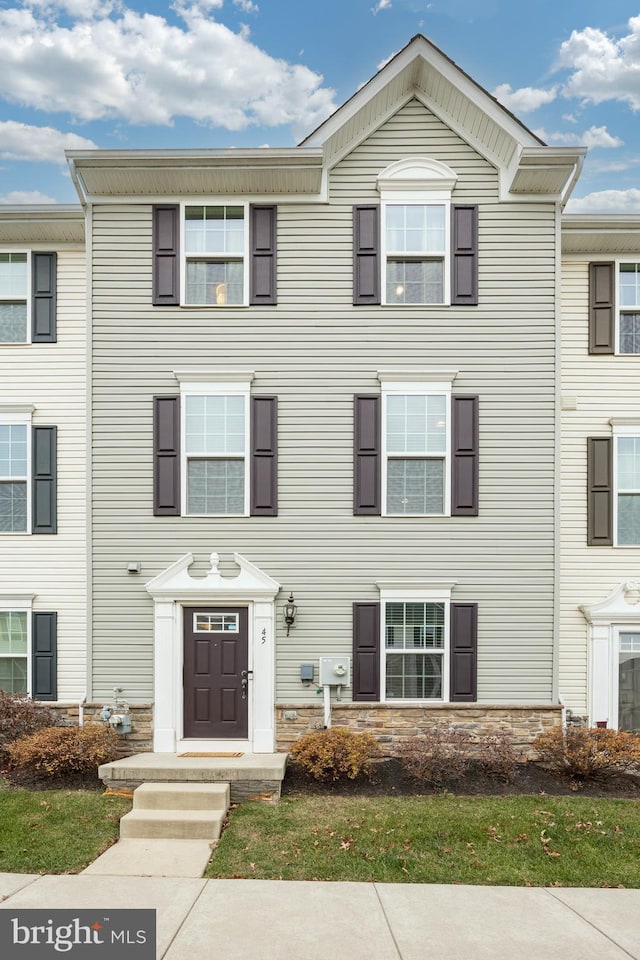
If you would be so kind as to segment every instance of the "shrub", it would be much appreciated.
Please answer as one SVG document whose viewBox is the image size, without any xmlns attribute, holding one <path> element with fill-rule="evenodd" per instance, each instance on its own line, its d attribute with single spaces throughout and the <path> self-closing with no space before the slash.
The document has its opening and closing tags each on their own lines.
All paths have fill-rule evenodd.
<svg viewBox="0 0 640 960">
<path fill-rule="evenodd" d="M 466 772 L 469 764 L 470 738 L 464 730 L 442 725 L 426 729 L 421 735 L 409 738 L 402 743 L 397 753 L 404 773 L 415 781 L 436 786 L 460 779 Z"/>
<path fill-rule="evenodd" d="M 118 735 L 107 725 L 91 723 L 81 727 L 47 727 L 19 740 L 8 749 L 10 766 L 22 774 L 36 778 L 54 779 L 96 773 L 98 765 L 114 760 L 118 755 Z"/>
<path fill-rule="evenodd" d="M 308 775 L 319 781 L 335 781 L 346 778 L 354 780 L 362 774 L 371 775 L 373 761 L 378 755 L 377 742 L 371 733 L 365 732 L 355 732 L 345 728 L 336 727 L 306 733 L 292 745 L 290 752 L 292 760 Z"/>
<path fill-rule="evenodd" d="M 62 722 L 58 715 L 47 707 L 23 696 L 0 690 L 0 765 L 6 764 L 8 757 L 8 748 L 18 740 L 26 736 L 44 728 L 58 725 Z"/>
<path fill-rule="evenodd" d="M 555 728 L 538 736 L 533 745 L 544 763 L 578 781 L 606 779 L 621 773 L 631 771 L 640 767 L 640 736 L 629 732 L 602 728 L 569 727 L 565 729 Z"/>
<path fill-rule="evenodd" d="M 478 769 L 487 776 L 506 782 L 510 782 L 514 780 L 518 764 L 522 758 L 515 747 L 513 735 L 510 731 L 498 729 L 495 733 L 478 737 L 473 750 Z"/>
</svg>

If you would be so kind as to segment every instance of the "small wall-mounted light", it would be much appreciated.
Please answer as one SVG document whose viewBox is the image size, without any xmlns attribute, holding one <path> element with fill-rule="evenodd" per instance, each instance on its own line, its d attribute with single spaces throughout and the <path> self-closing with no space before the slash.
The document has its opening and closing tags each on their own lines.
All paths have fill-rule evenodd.
<svg viewBox="0 0 640 960">
<path fill-rule="evenodd" d="M 141 562 L 128 562 L 127 567 L 127 572 L 130 574 L 139 574 L 141 571 Z"/>
<path fill-rule="evenodd" d="M 297 611 L 297 607 L 294 601 L 293 593 L 291 592 L 288 600 L 283 609 L 285 623 L 287 627 L 287 636 L 289 636 L 290 628 L 294 624 Z"/>
</svg>

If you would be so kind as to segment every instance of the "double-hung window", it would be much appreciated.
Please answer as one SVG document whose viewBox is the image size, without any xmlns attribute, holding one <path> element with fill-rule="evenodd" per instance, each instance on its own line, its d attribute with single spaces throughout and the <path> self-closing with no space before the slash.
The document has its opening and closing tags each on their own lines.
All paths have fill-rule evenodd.
<svg viewBox="0 0 640 960">
<path fill-rule="evenodd" d="M 620 354 L 640 354 L 640 263 L 632 262 L 623 262 L 618 265 L 619 349 Z"/>
<path fill-rule="evenodd" d="M 247 204 L 232 204 L 200 205 L 188 204 L 183 207 L 183 301 L 186 305 L 233 306 L 248 304 L 248 249 Z"/>
<path fill-rule="evenodd" d="M 249 384 L 222 383 L 182 384 L 183 484 L 183 515 L 210 516 L 249 515 Z"/>
<path fill-rule="evenodd" d="M 640 545 L 640 425 L 636 425 L 636 435 L 614 430 L 615 453 L 614 457 L 615 497 L 614 501 L 616 538 L 617 546 Z"/>
<path fill-rule="evenodd" d="M 29 281 L 28 283 L 29 255 L 25 252 L 0 252 L 0 343 L 25 343 L 28 339 L 29 320 L 28 311 Z"/>
<path fill-rule="evenodd" d="M 444 203 L 390 203 L 383 204 L 383 234 L 385 241 L 385 303 L 390 304 L 443 304 L 448 302 L 448 287 L 446 281 L 447 250 L 449 246 L 448 231 L 448 206 Z"/>
<path fill-rule="evenodd" d="M 30 639 L 29 635 L 30 625 L 30 612 L 26 609 L 5 609 L 0 610 L 0 689 L 7 693 L 14 693 L 27 695 L 29 691 L 29 655 Z"/>
<path fill-rule="evenodd" d="M 379 372 L 382 383 L 382 441 L 383 459 L 382 482 L 382 501 L 386 515 L 448 515 L 450 508 L 450 475 L 451 465 L 450 422 L 451 382 L 399 382 L 387 379 Z"/>
<path fill-rule="evenodd" d="M 30 413 L 0 413 L 0 533 L 24 533 L 30 530 L 30 514 L 29 479 L 31 471 L 30 464 L 31 455 L 30 446 L 31 429 L 30 424 Z"/>
<path fill-rule="evenodd" d="M 443 700 L 447 698 L 445 661 L 448 617 L 445 602 L 424 601 L 416 602 L 386 601 L 384 605 L 384 667 L 386 700 Z"/>
</svg>

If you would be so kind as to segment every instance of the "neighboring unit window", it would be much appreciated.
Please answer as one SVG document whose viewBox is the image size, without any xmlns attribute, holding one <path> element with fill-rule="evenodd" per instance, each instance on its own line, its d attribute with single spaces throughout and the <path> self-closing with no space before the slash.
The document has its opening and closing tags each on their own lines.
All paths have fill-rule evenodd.
<svg viewBox="0 0 640 960">
<path fill-rule="evenodd" d="M 245 292 L 247 287 L 245 274 L 247 231 L 244 205 L 187 205 L 184 209 L 184 249 L 185 253 L 184 302 L 188 305 L 211 305 L 215 306 L 242 305 L 246 302 Z"/>
<path fill-rule="evenodd" d="M 443 394 L 404 394 L 384 393 L 384 435 L 386 470 L 386 492 L 385 501 L 387 514 L 443 515 L 448 509 L 447 498 L 448 396 Z"/>
<path fill-rule="evenodd" d="M 243 515 L 247 513 L 247 477 L 248 395 L 226 394 L 203 395 L 185 393 L 184 398 L 184 453 L 186 476 L 186 515 Z"/>
<path fill-rule="evenodd" d="M 618 728 L 627 731 L 640 731 L 640 632 L 620 632 L 619 637 L 619 687 Z"/>
<path fill-rule="evenodd" d="M 640 354 L 640 263 L 620 263 L 619 268 L 618 280 L 619 324 L 619 353 L 624 354 Z"/>
<path fill-rule="evenodd" d="M 389 602 L 385 602 L 384 638 L 384 660 L 386 700 L 445 700 L 445 654 L 446 642 L 444 602 Z"/>
<path fill-rule="evenodd" d="M 618 435 L 616 439 L 616 475 L 617 545 L 640 545 L 640 436 L 630 436 Z"/>
<path fill-rule="evenodd" d="M 28 527 L 29 429 L 28 423 L 9 423 L 0 421 L 0 533 L 19 533 L 26 532 Z"/>
<path fill-rule="evenodd" d="M 434 204 L 410 203 L 397 204 L 389 202 L 383 206 L 385 248 L 385 287 L 387 304 L 441 304 L 445 302 L 445 268 L 448 243 L 447 230 L 447 206 L 443 203 Z"/>
<path fill-rule="evenodd" d="M 7 693 L 28 694 L 28 613 L 24 611 L 0 611 L 0 689 Z"/>
<path fill-rule="evenodd" d="M 28 295 L 28 265 L 26 253 L 0 253 L 0 343 L 27 343 L 27 325 L 28 313 L 27 309 Z"/>
</svg>

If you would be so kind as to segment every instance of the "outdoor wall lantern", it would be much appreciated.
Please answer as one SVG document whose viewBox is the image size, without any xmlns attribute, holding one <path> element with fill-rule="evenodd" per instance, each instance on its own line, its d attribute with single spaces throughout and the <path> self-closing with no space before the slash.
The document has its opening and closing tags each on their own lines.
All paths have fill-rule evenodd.
<svg viewBox="0 0 640 960">
<path fill-rule="evenodd" d="M 289 636 L 290 628 L 294 624 L 297 611 L 297 607 L 294 601 L 295 600 L 292 591 L 283 609 L 284 615 L 284 619 L 287 629 L 287 636 Z"/>
</svg>

